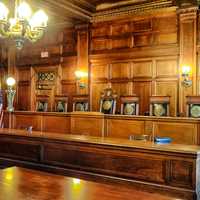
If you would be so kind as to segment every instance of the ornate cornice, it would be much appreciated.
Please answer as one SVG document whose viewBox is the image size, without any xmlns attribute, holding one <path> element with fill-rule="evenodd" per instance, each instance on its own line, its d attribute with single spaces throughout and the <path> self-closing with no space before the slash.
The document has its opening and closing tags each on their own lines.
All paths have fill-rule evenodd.
<svg viewBox="0 0 200 200">
<path fill-rule="evenodd" d="M 180 14 L 192 13 L 195 12 L 196 13 L 198 9 L 198 6 L 192 6 L 190 7 L 180 8 L 176 11 Z"/>
<path fill-rule="evenodd" d="M 137 14 L 151 11 L 156 10 L 162 8 L 169 8 L 174 6 L 174 1 L 172 0 L 163 0 L 159 1 L 154 1 L 145 3 L 138 5 L 134 5 L 125 7 L 117 8 L 115 9 L 98 12 L 92 15 L 91 22 L 96 22 L 112 20 L 113 19 L 120 16 L 128 16 Z"/>
<path fill-rule="evenodd" d="M 180 21 L 184 21 L 193 20 L 197 18 L 197 14 L 198 8 L 197 6 L 191 6 L 193 7 L 182 8 L 178 9 L 177 12 L 178 13 L 180 17 Z"/>
</svg>

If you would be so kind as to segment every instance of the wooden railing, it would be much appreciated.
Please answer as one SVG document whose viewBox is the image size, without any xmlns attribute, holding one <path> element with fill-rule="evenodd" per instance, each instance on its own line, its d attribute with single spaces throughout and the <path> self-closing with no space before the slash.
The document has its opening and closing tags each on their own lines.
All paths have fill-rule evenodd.
<svg viewBox="0 0 200 200">
<path fill-rule="evenodd" d="M 30 128 L 37 131 L 48 132 L 54 132 L 66 134 L 81 135 L 86 135 L 104 137 L 129 139 L 131 137 L 136 136 L 147 135 L 152 138 L 157 136 L 162 137 L 168 137 L 172 138 L 173 143 L 186 144 L 190 145 L 195 144 L 200 145 L 200 119 L 189 118 L 173 117 L 163 117 L 137 116 L 111 115 L 105 115 L 100 113 L 88 112 L 59 113 L 47 112 L 22 112 L 16 111 L 12 113 L 4 112 L 4 128 L 26 129 Z"/>
</svg>

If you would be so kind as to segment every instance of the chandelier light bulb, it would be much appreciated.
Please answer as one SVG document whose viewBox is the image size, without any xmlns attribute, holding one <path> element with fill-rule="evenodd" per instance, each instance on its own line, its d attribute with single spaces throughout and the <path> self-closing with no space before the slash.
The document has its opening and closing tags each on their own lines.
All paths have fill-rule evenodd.
<svg viewBox="0 0 200 200">
<path fill-rule="evenodd" d="M 14 78 L 12 77 L 8 77 L 6 81 L 7 85 L 11 87 L 15 85 L 16 82 Z"/>
<path fill-rule="evenodd" d="M 76 72 L 75 70 L 75 75 L 77 79 L 79 79 L 84 78 L 88 76 L 88 73 L 86 72 L 82 72 L 84 71 L 77 70 Z"/>
<path fill-rule="evenodd" d="M 10 26 L 11 28 L 16 25 L 16 19 L 14 18 L 10 18 L 9 20 Z"/>
<path fill-rule="evenodd" d="M 1 2 L 0 3 L 0 20 L 7 20 L 8 15 L 9 11 L 7 7 Z"/>
<path fill-rule="evenodd" d="M 29 19 L 31 16 L 32 12 L 30 6 L 25 2 L 23 2 L 18 6 L 17 11 L 18 17 L 21 19 Z"/>
<path fill-rule="evenodd" d="M 33 29 L 39 27 L 37 28 L 41 27 L 45 27 L 47 26 L 48 18 L 48 17 L 44 11 L 40 10 L 36 12 L 33 16 L 30 21 L 30 24 Z"/>
</svg>

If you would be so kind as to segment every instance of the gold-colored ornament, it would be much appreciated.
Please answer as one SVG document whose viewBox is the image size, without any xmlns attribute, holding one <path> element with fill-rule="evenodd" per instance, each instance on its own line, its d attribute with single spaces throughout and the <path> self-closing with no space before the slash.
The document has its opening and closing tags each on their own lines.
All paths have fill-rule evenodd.
<svg viewBox="0 0 200 200">
<path fill-rule="evenodd" d="M 124 114 L 128 115 L 132 115 L 133 114 L 135 110 L 135 106 L 130 104 L 126 104 L 124 108 Z"/>
<path fill-rule="evenodd" d="M 196 118 L 200 117 L 200 106 L 196 105 L 193 105 L 191 108 L 191 116 Z"/>
<path fill-rule="evenodd" d="M 108 100 L 107 100 L 103 102 L 103 109 L 106 110 L 110 110 L 112 106 L 112 102 Z"/>
<path fill-rule="evenodd" d="M 166 111 L 163 105 L 161 104 L 154 104 L 154 115 L 159 117 L 164 115 Z"/>
</svg>

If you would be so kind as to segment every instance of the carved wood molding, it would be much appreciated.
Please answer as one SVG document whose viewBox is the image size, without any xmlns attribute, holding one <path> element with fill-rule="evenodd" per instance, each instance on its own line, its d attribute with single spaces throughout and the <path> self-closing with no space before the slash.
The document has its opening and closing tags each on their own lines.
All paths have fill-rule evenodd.
<svg viewBox="0 0 200 200">
<path fill-rule="evenodd" d="M 130 16 L 136 14 L 145 14 L 146 12 L 153 11 L 163 8 L 170 8 L 174 9 L 176 8 L 172 0 L 162 0 L 158 2 L 153 1 L 153 2 L 144 3 L 139 5 L 134 5 L 125 7 L 117 8 L 115 9 L 98 12 L 92 15 L 91 22 L 97 22 L 110 20 L 116 18 L 120 16 Z"/>
<path fill-rule="evenodd" d="M 177 12 L 180 16 L 180 20 L 182 21 L 189 20 L 193 20 L 197 18 L 197 14 L 198 8 L 197 6 L 191 6 L 193 7 L 182 8 L 178 9 Z"/>
<path fill-rule="evenodd" d="M 101 53 L 94 54 L 90 54 L 90 62 L 93 64 L 101 62 L 107 62 L 107 60 L 116 60 L 125 59 L 144 58 L 146 55 L 146 57 L 165 56 L 172 56 L 170 55 L 176 56 L 174 55 L 178 56 L 179 54 L 179 47 L 177 44 L 173 44 L 171 45 L 167 45 L 161 46 L 163 45 L 156 46 L 152 48 L 152 47 L 135 48 L 126 50 L 121 50 L 120 54 L 119 55 L 119 50 L 110 52 L 106 51 L 108 52 L 105 51 Z M 142 55 L 141 53 L 142 51 Z"/>
</svg>

